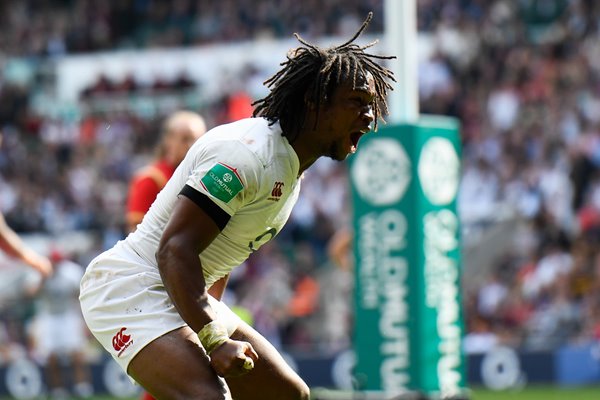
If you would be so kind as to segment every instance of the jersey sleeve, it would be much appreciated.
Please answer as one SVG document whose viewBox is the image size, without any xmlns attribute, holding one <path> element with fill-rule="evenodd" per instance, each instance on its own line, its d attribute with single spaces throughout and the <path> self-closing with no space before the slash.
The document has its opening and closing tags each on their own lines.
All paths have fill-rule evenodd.
<svg viewBox="0 0 600 400">
<path fill-rule="evenodd" d="M 211 199 L 214 203 L 232 217 L 241 207 L 254 199 L 259 189 L 260 181 L 260 171 L 263 170 L 263 166 L 254 153 L 247 148 L 244 144 L 238 141 L 219 141 L 209 143 L 197 152 L 195 166 L 187 180 L 186 185 L 196 190 Z"/>
</svg>

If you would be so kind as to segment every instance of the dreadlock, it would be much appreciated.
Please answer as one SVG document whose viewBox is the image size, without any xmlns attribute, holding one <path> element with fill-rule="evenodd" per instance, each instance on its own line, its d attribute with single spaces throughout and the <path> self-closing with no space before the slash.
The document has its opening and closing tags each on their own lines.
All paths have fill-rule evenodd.
<svg viewBox="0 0 600 400">
<path fill-rule="evenodd" d="M 271 90 L 266 97 L 254 102 L 255 109 L 253 115 L 266 118 L 271 124 L 280 121 L 284 135 L 293 143 L 305 123 L 307 101 L 316 105 L 317 113 L 321 105 L 327 103 L 337 87 L 351 80 L 353 89 L 356 88 L 357 80 L 365 77 L 370 73 L 374 79 L 376 93 L 373 106 L 375 120 L 374 127 L 376 131 L 378 118 L 385 122 L 382 116 L 388 114 L 386 96 L 388 90 L 393 90 L 389 80 L 395 81 L 392 71 L 379 65 L 375 60 L 380 59 L 393 59 L 395 56 L 380 56 L 366 53 L 365 50 L 375 45 L 377 40 L 361 47 L 353 42 L 365 31 L 374 14 L 370 12 L 360 28 L 351 39 L 339 46 L 323 49 L 304 40 L 296 32 L 294 36 L 304 46 L 292 50 L 287 56 L 287 61 L 281 63 L 282 69 L 263 83 Z"/>
</svg>

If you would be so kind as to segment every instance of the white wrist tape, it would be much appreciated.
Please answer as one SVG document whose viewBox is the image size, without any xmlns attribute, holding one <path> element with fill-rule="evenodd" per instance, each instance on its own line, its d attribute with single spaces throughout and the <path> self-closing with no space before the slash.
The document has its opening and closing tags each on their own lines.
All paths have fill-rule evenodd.
<svg viewBox="0 0 600 400">
<path fill-rule="evenodd" d="M 204 326 L 198 333 L 198 337 L 206 352 L 210 355 L 210 353 L 222 344 L 229 339 L 228 331 L 225 325 L 217 320 L 214 320 Z"/>
</svg>

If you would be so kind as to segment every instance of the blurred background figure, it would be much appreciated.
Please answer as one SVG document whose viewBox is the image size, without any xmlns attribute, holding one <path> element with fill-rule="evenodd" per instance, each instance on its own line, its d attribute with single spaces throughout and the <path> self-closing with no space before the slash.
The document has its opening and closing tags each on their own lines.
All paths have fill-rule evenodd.
<svg viewBox="0 0 600 400">
<path fill-rule="evenodd" d="M 36 270 L 44 277 L 48 277 L 52 272 L 52 266 L 50 261 L 46 257 L 39 254 L 27 246 L 25 244 L 21 239 L 7 224 L 1 213 L 0 216 L 0 247 L 7 255 L 25 263 Z"/>
<path fill-rule="evenodd" d="M 132 232 L 141 221 L 160 191 L 171 176 L 193 143 L 206 132 L 206 125 L 204 120 L 199 114 L 189 111 L 177 111 L 171 115 L 164 121 L 161 133 L 160 142 L 157 147 L 155 160 L 135 173 L 129 188 L 126 218 L 128 232 Z"/>
<path fill-rule="evenodd" d="M 44 280 L 52 274 L 53 268 L 50 260 L 37 252 L 25 243 L 22 239 L 6 222 L 4 216 L 0 211 L 0 248 L 4 254 L 0 258 L 0 366 L 13 360 L 26 357 L 27 352 L 27 344 L 25 340 L 25 322 L 31 311 L 32 300 L 39 291 Z M 20 265 L 27 265 L 37 272 L 24 271 Z M 0 148 L 2 147 L 3 135 L 0 125 Z M 0 176 L 0 192 L 4 190 L 2 178 Z M 0 196 L 6 201 L 6 195 Z"/>
<path fill-rule="evenodd" d="M 45 257 L 39 254 L 27 246 L 6 222 L 4 217 L 0 212 L 0 248 L 9 256 L 23 262 L 38 271 L 44 278 L 51 274 L 52 270 L 51 262 Z M 3 136 L 2 131 L 0 126 L 0 147 L 2 146 Z"/>
<path fill-rule="evenodd" d="M 79 290 L 79 283 L 83 274 L 83 267 L 67 258 L 61 251 L 54 249 L 49 255 L 55 270 L 53 275 L 45 280 L 36 300 L 36 312 L 28 329 L 31 342 L 31 350 L 34 358 L 46 367 L 46 379 L 49 397 L 53 399 L 67 399 L 73 395 L 78 398 L 89 398 L 93 393 L 89 366 L 85 356 L 85 349 L 88 342 L 87 329 L 84 324 L 78 300 Z"/>
</svg>

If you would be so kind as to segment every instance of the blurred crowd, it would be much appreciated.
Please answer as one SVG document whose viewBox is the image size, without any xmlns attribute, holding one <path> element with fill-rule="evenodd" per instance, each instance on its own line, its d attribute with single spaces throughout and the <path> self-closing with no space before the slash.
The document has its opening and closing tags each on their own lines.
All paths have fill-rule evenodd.
<svg viewBox="0 0 600 400">
<path fill-rule="evenodd" d="M 531 350 L 552 349 L 571 342 L 600 340 L 600 39 L 600 3 L 590 0 L 418 0 L 418 30 L 432 40 L 434 52 L 419 65 L 420 112 L 453 116 L 460 120 L 464 160 L 458 208 L 467 242 L 469 229 L 485 230 L 501 220 L 513 220 L 518 226 L 505 253 L 488 268 L 486 279 L 464 292 L 467 352 L 483 351 L 501 342 Z M 132 173 L 151 158 L 163 114 L 148 118 L 127 112 L 89 113 L 78 119 L 43 117 L 32 111 L 28 95 L 35 88 L 3 84 L 0 79 L 0 125 L 4 138 L 0 153 L 0 208 L 12 228 L 21 233 L 42 233 L 51 236 L 74 230 L 89 232 L 96 244 L 85 252 L 67 255 L 84 266 L 95 254 L 124 236 L 124 203 Z M 208 43 L 254 39 L 263 35 L 286 38 L 294 31 L 310 37 L 352 31 L 370 9 L 378 16 L 369 30 L 374 33 L 382 32 L 383 0 L 272 1 L 268 0 L 172 1 L 13 0 L 0 3 L 4 34 L 0 36 L 0 57 L 38 57 L 124 48 L 203 45 Z M 333 351 L 349 347 L 352 322 L 352 257 L 340 257 L 340 246 L 334 241 L 351 224 L 347 164 L 324 161 L 306 172 L 301 198 L 285 230 L 232 275 L 226 298 L 275 345 L 294 350 Z M 196 110 L 212 125 L 248 115 L 251 98 L 242 96 L 237 103 L 215 100 Z"/>
<path fill-rule="evenodd" d="M 0 3 L 0 20 L 5 31 L 0 40 L 0 56 L 4 53 L 21 56 L 50 56 L 117 49 L 171 47 L 217 43 L 255 39 L 259 37 L 288 37 L 296 31 L 306 37 L 313 37 L 354 32 L 356 24 L 361 22 L 370 10 L 382 16 L 383 1 L 379 0 L 305 0 L 300 2 L 292 0 L 175 0 L 171 1 L 155 0 L 114 0 L 99 2 L 88 0 L 7 0 Z M 383 19 L 373 22 L 373 28 L 381 32 Z"/>
</svg>

